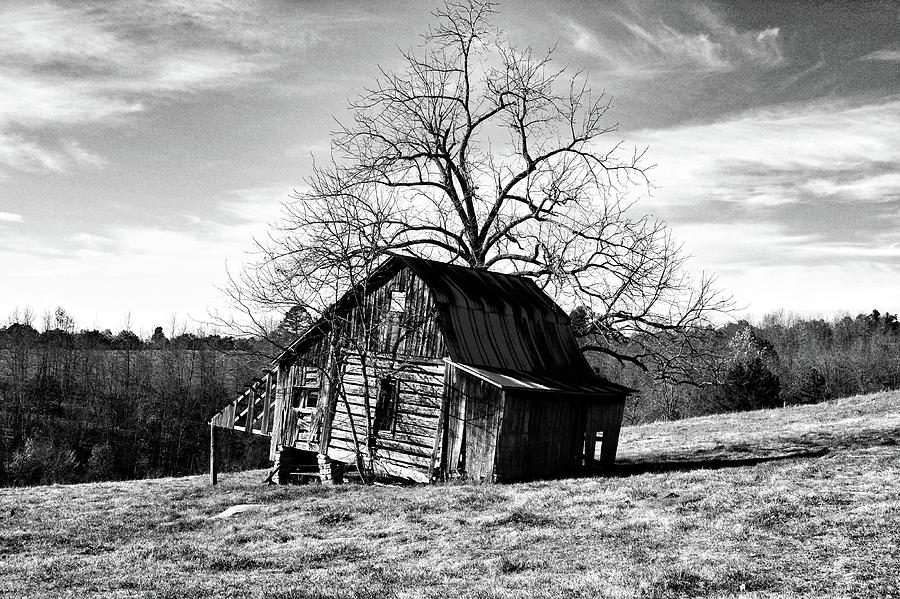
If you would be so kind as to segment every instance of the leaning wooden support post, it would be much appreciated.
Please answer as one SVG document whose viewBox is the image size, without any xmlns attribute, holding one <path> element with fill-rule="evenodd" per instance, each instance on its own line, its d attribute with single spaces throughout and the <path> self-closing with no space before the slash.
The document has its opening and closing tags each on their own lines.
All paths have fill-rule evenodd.
<svg viewBox="0 0 900 599">
<path fill-rule="evenodd" d="M 217 485 L 217 466 L 216 459 L 217 451 L 218 431 L 216 426 L 210 423 L 210 438 L 209 461 L 209 469 L 210 485 Z"/>
<path fill-rule="evenodd" d="M 439 476 L 443 476 L 443 459 L 438 463 L 438 459 L 446 445 L 445 434 L 446 423 L 448 419 L 450 378 L 449 372 L 450 368 L 449 364 L 445 364 L 444 380 L 444 384 L 439 415 L 431 457 L 429 463 L 428 476 L 429 482 L 435 482 L 436 478 L 435 469 L 436 465 L 440 469 Z"/>
</svg>

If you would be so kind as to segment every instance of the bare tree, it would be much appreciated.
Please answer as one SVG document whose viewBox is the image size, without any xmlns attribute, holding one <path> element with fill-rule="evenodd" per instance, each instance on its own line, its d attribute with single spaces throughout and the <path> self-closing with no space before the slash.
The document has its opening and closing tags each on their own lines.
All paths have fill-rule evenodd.
<svg viewBox="0 0 900 599">
<path fill-rule="evenodd" d="M 326 166 L 316 165 L 304 191 L 295 193 L 285 205 L 285 217 L 260 246 L 261 258 L 232 283 L 231 296 L 251 315 L 300 305 L 317 314 L 387 252 L 400 252 L 532 277 L 553 297 L 568 309 L 580 308 L 585 348 L 669 377 L 690 379 L 690 368 L 680 364 L 701 346 L 691 332 L 706 328 L 710 314 L 730 307 L 709 278 L 691 279 L 684 270 L 684 256 L 663 222 L 640 214 L 632 195 L 650 191 L 642 151 L 628 150 L 614 135 L 618 126 L 607 119 L 612 104 L 605 93 L 593 93 L 584 74 L 553 65 L 553 49 L 516 48 L 490 23 L 496 5 L 480 0 L 445 3 L 418 48 L 404 52 L 405 70 L 381 73 L 375 84 L 350 105 L 351 117 L 334 131 L 331 160 Z"/>
</svg>

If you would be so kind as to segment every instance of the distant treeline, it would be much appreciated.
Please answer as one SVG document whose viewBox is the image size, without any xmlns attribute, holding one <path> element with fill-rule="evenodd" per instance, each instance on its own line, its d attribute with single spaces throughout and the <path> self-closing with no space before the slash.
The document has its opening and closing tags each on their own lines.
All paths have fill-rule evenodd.
<svg viewBox="0 0 900 599">
<path fill-rule="evenodd" d="M 643 392 L 631 398 L 626 415 L 627 423 L 637 423 L 731 411 L 777 407 L 794 404 L 814 403 L 833 398 L 900 388 L 900 323 L 895 315 L 874 310 L 868 314 L 841 316 L 830 320 L 804 318 L 779 312 L 767 315 L 755 325 L 742 320 L 708 332 L 705 339 L 707 360 L 697 366 L 693 384 L 679 384 L 654 380 L 647 374 L 634 368 L 626 368 L 622 380 Z"/>
<path fill-rule="evenodd" d="M 261 341 L 186 332 L 166 336 L 159 326 L 147 340 L 130 331 L 75 330 L 74 322 L 61 309 L 37 330 L 27 318 L 0 329 L 0 486 L 140 478 L 199 473 L 206 469 L 208 445 L 206 430 L 209 417 L 244 390 L 269 362 L 274 347 Z M 723 412 L 819 402 L 827 399 L 900 387 L 900 323 L 894 314 L 875 312 L 826 320 L 800 318 L 782 313 L 770 314 L 754 325 L 744 321 L 705 331 L 690 342 L 705 345 L 695 369 L 663 382 L 657 374 L 611 360 L 593 360 L 606 376 L 642 391 L 628 399 L 625 421 L 630 424 Z M 267 439 L 232 431 L 224 435 L 223 458 L 234 467 L 260 467 L 266 463 Z M 292 338 L 301 326 L 286 320 L 276 333 L 282 343 Z M 659 339 L 675 354 L 684 341 Z"/>
<path fill-rule="evenodd" d="M 197 473 L 204 471 L 208 444 L 206 422 L 220 407 L 238 395 L 268 362 L 264 352 L 272 350 L 258 342 L 206 334 L 185 332 L 167 337 L 160 326 L 148 340 L 128 331 L 75 330 L 73 320 L 59 310 L 40 332 L 26 320 L 0 328 L 0 486 L 140 478 Z M 265 456 L 265 443 L 236 433 L 224 450 L 251 465 Z"/>
</svg>

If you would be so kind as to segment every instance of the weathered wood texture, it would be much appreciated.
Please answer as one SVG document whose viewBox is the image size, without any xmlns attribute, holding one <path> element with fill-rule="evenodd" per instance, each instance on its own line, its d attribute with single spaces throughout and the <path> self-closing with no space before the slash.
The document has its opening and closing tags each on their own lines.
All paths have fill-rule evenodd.
<svg viewBox="0 0 900 599">
<path fill-rule="evenodd" d="M 539 394 L 517 394 L 507 392 L 503 423 L 497 445 L 497 461 L 495 479 L 499 481 L 519 481 L 574 474 L 580 469 L 583 460 L 586 420 L 589 404 L 585 397 L 559 396 L 545 393 Z"/>
<path fill-rule="evenodd" d="M 439 359 L 444 355 L 443 340 L 436 317 L 436 309 L 429 290 L 425 283 L 408 268 L 402 268 L 391 277 L 365 297 L 365 301 L 351 309 L 349 318 L 351 335 L 345 342 L 346 346 L 359 351 L 367 350 L 376 354 L 400 357 L 432 358 Z M 403 296 L 400 305 L 396 305 L 392 299 Z"/>
<path fill-rule="evenodd" d="M 211 485 L 217 485 L 217 470 L 218 466 L 217 461 L 218 445 L 217 441 L 218 431 L 215 425 L 210 424 L 209 468 L 209 479 Z"/>
<path fill-rule="evenodd" d="M 529 279 L 394 255 L 375 270 L 366 282 L 344 295 L 310 329 L 278 357 L 265 377 L 211 419 L 212 425 L 271 435 L 270 459 L 286 448 L 316 451 L 336 460 L 353 464 L 360 455 L 379 472 L 427 481 L 436 476 L 464 475 L 477 480 L 518 480 L 568 474 L 593 458 L 597 439 L 601 435 L 601 463 L 614 459 L 624 399 L 629 390 L 594 375 L 578 349 L 567 315 Z M 376 431 L 373 425 L 382 385 L 382 412 Z M 598 408 L 596 391 L 616 397 Z"/>
<path fill-rule="evenodd" d="M 282 447 L 293 447 L 316 452 L 319 431 L 315 424 L 318 406 L 312 408 L 304 406 L 302 402 L 307 401 L 307 394 L 314 392 L 317 396 L 321 394 L 322 379 L 320 367 L 311 363 L 298 361 L 290 366 L 285 387 L 285 406 L 279 442 Z"/>
<path fill-rule="evenodd" d="M 285 417 L 285 392 L 290 365 L 289 363 L 280 363 L 275 371 L 276 375 L 276 383 L 274 396 L 273 417 L 273 432 L 271 436 L 270 444 L 269 459 L 274 461 L 277 457 L 278 453 L 282 447 L 281 440 Z"/>
<path fill-rule="evenodd" d="M 256 381 L 242 394 L 210 419 L 210 424 L 217 427 L 238 430 L 265 436 L 271 435 L 272 430 L 276 375 L 269 371 L 263 378 Z"/>
<path fill-rule="evenodd" d="M 596 429 L 602 437 L 600 452 L 600 463 L 604 466 L 610 466 L 614 463 L 617 450 L 624 409 L 625 398 L 621 397 L 600 402 L 594 404 L 594 409 Z M 596 449 L 587 455 L 593 459 L 596 454 Z"/>
<path fill-rule="evenodd" d="M 583 356 L 572 332 L 568 315 L 558 306 L 529 278 L 416 259 L 401 257 L 402 261 L 425 283 L 439 312 L 441 329 L 450 359 L 457 363 L 563 377 L 572 379 L 595 378 Z"/>
<path fill-rule="evenodd" d="M 428 480 L 432 481 L 443 475 L 443 471 L 438 469 L 443 465 L 438 461 L 442 453 L 442 444 L 446 442 L 447 437 L 445 433 L 449 417 L 450 397 L 450 379 L 451 381 L 450 365 L 446 363 L 443 378 L 443 388 L 440 411 L 436 427 L 428 472 Z"/>
<path fill-rule="evenodd" d="M 276 452 L 285 447 L 328 452 L 329 448 L 368 451 L 369 417 L 365 397 L 374 408 L 379 378 L 395 370 L 403 373 L 395 439 L 387 439 L 387 446 L 399 441 L 414 446 L 420 438 L 403 439 L 402 435 L 433 436 L 435 424 L 416 418 L 437 416 L 439 405 L 431 406 L 433 371 L 444 352 L 444 348 L 429 290 L 408 268 L 402 268 L 381 282 L 361 302 L 349 303 L 345 312 L 330 314 L 332 322 L 319 325 L 318 333 L 302 343 L 295 343 L 289 352 L 284 353 L 273 375 L 278 382 L 275 387 L 272 430 L 276 431 L 270 447 L 270 458 L 274 459 Z M 317 387 L 320 405 L 315 410 L 298 408 L 292 404 L 294 389 Z M 343 364 L 337 364 L 331 351 L 333 342 L 349 355 Z M 362 372 L 361 355 L 385 356 Z M 418 373 L 410 366 L 421 363 L 433 368 Z M 426 400 L 411 403 L 407 398 L 419 393 Z M 363 391 L 368 383 L 373 385 L 368 394 Z M 359 434 L 355 442 L 353 438 L 354 429 Z M 399 307 L 397 299 L 402 296 Z"/>
<path fill-rule="evenodd" d="M 447 448 L 442 468 L 446 476 L 465 476 L 474 480 L 493 481 L 493 475 L 497 436 L 503 408 L 503 395 L 500 389 L 450 364 L 448 378 L 448 414 L 447 427 L 448 433 Z"/>
<path fill-rule="evenodd" d="M 301 387 L 308 381 L 310 388 L 321 388 L 321 356 L 323 344 L 326 340 L 319 339 L 304 348 L 303 354 L 292 354 L 292 359 L 282 361 L 269 373 L 273 380 L 272 391 L 271 428 L 270 459 L 275 460 L 277 453 L 286 447 L 294 447 L 299 436 L 310 429 L 309 421 L 312 417 L 310 410 L 295 410 L 292 403 L 295 387 Z M 305 445 L 302 449 L 311 449 Z"/>
<path fill-rule="evenodd" d="M 444 364 L 430 361 L 400 361 L 356 354 L 347 357 L 343 374 L 341 398 L 333 420 L 328 455 L 335 459 L 357 451 L 372 458 L 376 469 L 381 468 L 388 473 L 395 473 L 398 469 L 413 469 L 427 474 L 434 449 L 434 439 L 437 434 L 443 389 Z M 397 381 L 398 397 L 394 422 L 391 430 L 373 431 L 372 426 L 380 378 L 391 377 Z"/>
</svg>

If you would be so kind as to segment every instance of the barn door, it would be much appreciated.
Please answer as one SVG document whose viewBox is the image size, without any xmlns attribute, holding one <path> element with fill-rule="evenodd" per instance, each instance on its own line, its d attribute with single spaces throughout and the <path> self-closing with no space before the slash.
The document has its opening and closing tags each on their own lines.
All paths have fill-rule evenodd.
<svg viewBox="0 0 900 599">
<path fill-rule="evenodd" d="M 445 474 L 450 476 L 465 475 L 465 455 L 466 411 L 467 407 L 466 394 L 455 387 L 451 387 L 447 390 L 449 403 L 447 429 L 448 427 L 447 460 L 445 466 Z"/>
<path fill-rule="evenodd" d="M 592 401 L 589 405 L 586 419 L 585 434 L 585 466 L 592 469 L 598 463 L 605 467 L 611 466 L 615 460 L 624 408 L 624 398 L 603 398 Z"/>
<path fill-rule="evenodd" d="M 602 405 L 597 402 L 588 402 L 586 406 L 583 461 L 584 468 L 589 472 L 593 470 L 595 463 L 598 443 L 602 444 L 603 438 Z"/>
</svg>

